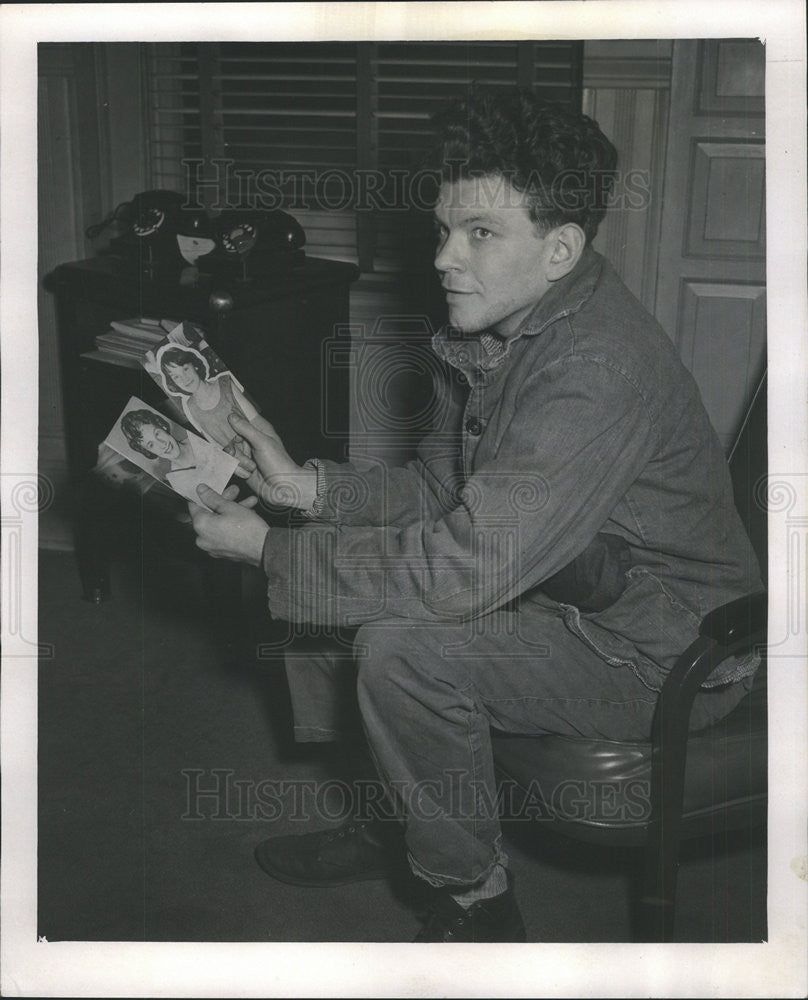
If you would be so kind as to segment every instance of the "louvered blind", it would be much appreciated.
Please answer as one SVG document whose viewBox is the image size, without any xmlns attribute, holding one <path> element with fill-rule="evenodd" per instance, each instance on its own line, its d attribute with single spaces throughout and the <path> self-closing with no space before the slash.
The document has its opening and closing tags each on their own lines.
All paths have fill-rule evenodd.
<svg viewBox="0 0 808 1000">
<path fill-rule="evenodd" d="M 147 63 L 146 68 L 149 157 L 152 187 L 179 191 L 185 191 L 185 173 L 182 161 L 186 158 L 198 160 L 203 158 L 202 129 L 200 114 L 198 45 L 164 43 L 146 46 Z"/>
<path fill-rule="evenodd" d="M 472 83 L 533 87 L 546 97 L 579 105 L 581 88 L 581 42 L 527 42 L 357 43 L 160 43 L 144 46 L 149 97 L 149 138 L 153 186 L 197 193 L 203 204 L 247 203 L 260 207 L 281 207 L 293 213 L 306 231 L 308 254 L 357 261 L 365 272 L 407 270 L 411 258 L 422 255 L 423 228 L 415 213 L 379 208 L 379 202 L 402 209 L 402 198 L 413 196 L 405 180 L 418 168 L 430 137 L 429 120 L 433 112 Z M 368 186 L 379 195 L 367 197 Z"/>
</svg>

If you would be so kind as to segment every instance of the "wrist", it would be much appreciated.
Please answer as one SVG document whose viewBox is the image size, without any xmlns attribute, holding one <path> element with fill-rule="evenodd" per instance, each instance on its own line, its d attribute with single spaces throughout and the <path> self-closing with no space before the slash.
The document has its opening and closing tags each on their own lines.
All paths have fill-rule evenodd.
<svg viewBox="0 0 808 1000">
<path fill-rule="evenodd" d="M 263 565 L 264 557 L 264 553 L 270 533 L 270 528 L 262 522 L 261 526 L 257 526 L 253 534 L 247 555 L 246 560 L 252 566 L 259 567 Z"/>
<path fill-rule="evenodd" d="M 282 476 L 275 476 L 266 481 L 263 499 L 271 505 L 297 508 L 303 510 L 309 510 L 313 505 L 317 496 L 317 473 L 315 468 L 304 466 Z"/>
</svg>

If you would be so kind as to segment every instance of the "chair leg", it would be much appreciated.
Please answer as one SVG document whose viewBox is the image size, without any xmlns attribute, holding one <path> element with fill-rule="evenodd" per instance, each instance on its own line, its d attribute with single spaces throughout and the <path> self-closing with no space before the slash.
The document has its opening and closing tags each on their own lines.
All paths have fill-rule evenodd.
<svg viewBox="0 0 808 1000">
<path fill-rule="evenodd" d="M 647 942 L 668 942 L 673 940 L 675 920 L 676 890 L 678 867 L 678 843 L 665 842 L 661 829 L 658 835 L 651 837 L 644 850 L 643 865 L 643 880 L 638 912 L 637 940 Z"/>
<path fill-rule="evenodd" d="M 680 705 L 672 705 L 661 699 L 657 709 L 651 771 L 651 816 L 645 850 L 643 884 L 640 908 L 640 937 L 646 941 L 669 941 L 673 940 L 677 880 L 683 804 L 689 708 L 684 712 Z"/>
<path fill-rule="evenodd" d="M 645 850 L 640 932 L 643 940 L 662 942 L 673 940 L 683 801 L 686 745 L 686 736 L 680 733 L 678 738 L 670 731 L 665 734 L 662 745 L 667 753 L 660 753 L 652 765 L 652 814 Z"/>
<path fill-rule="evenodd" d="M 673 940 L 676 890 L 682 819 L 689 722 L 694 699 L 700 684 L 726 651 L 708 636 L 701 635 L 679 659 L 664 684 L 656 709 L 652 731 L 651 784 L 651 814 L 646 845 L 644 881 L 641 906 L 643 913 L 642 939 L 649 941 L 669 941 Z"/>
</svg>

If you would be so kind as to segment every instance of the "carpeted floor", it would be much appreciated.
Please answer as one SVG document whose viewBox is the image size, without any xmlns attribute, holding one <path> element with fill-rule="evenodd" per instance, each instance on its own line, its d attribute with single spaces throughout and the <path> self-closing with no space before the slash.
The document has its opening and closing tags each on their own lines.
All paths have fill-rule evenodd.
<svg viewBox="0 0 808 1000">
<path fill-rule="evenodd" d="M 99 606 L 82 601 L 74 557 L 68 552 L 42 552 L 40 564 L 39 639 L 54 645 L 55 657 L 41 663 L 39 694 L 39 870 L 38 931 L 50 940 L 241 941 L 411 941 L 418 929 L 419 888 L 405 875 L 394 883 L 369 882 L 333 889 L 305 889 L 277 883 L 260 871 L 253 858 L 254 845 L 266 837 L 303 828 L 303 815 L 316 813 L 311 825 L 327 826 L 340 797 L 323 798 L 324 783 L 334 791 L 342 763 L 333 747 L 295 747 L 291 740 L 288 695 L 281 663 L 257 658 L 257 644 L 279 634 L 260 608 L 260 578 L 246 577 L 244 617 L 230 617 L 191 550 L 179 552 L 171 543 L 141 545 L 121 537 L 113 564 L 112 600 Z M 514 824 L 505 828 L 518 897 L 531 941 L 630 941 L 633 856 L 632 852 L 606 851 L 554 837 L 549 830 Z M 762 835 L 744 835 L 714 850 L 710 844 L 686 845 L 681 868 L 677 938 L 687 941 L 759 941 L 766 937 L 766 859 Z"/>
</svg>

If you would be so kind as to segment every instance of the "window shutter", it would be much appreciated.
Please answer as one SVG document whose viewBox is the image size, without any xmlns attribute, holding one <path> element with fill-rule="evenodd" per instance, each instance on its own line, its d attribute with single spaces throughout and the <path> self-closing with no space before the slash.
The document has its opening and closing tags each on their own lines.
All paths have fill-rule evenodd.
<svg viewBox="0 0 808 1000">
<path fill-rule="evenodd" d="M 256 208 L 285 208 L 295 215 L 307 234 L 308 254 L 357 261 L 356 234 L 351 187 L 357 159 L 356 44 L 350 43 L 202 43 L 173 46 L 148 45 L 152 122 L 151 131 L 153 184 L 185 192 L 189 185 L 192 197 L 211 207 L 248 204 Z"/>
<path fill-rule="evenodd" d="M 181 161 L 186 158 L 201 160 L 203 155 L 199 92 L 199 63 L 196 45 L 166 43 L 145 46 L 143 54 L 145 59 L 144 74 L 147 81 L 147 94 L 148 138 L 150 149 L 151 187 L 185 192 L 185 169 Z"/>
<path fill-rule="evenodd" d="M 251 191 L 259 196 L 268 191 L 270 202 L 293 213 L 307 233 L 307 253 L 357 261 L 356 236 L 350 182 L 354 175 L 357 155 L 356 45 L 352 43 L 235 43 L 219 45 L 218 79 L 223 156 L 252 178 Z M 241 185 L 228 184 L 228 200 L 238 204 Z M 305 171 L 315 174 L 316 180 L 304 179 Z"/>
<path fill-rule="evenodd" d="M 429 143 L 431 114 L 474 81 L 485 86 L 530 86 L 546 97 L 580 105 L 582 42 L 393 42 L 159 43 L 144 45 L 150 100 L 149 132 L 152 185 L 197 194 L 203 204 L 249 204 L 257 208 L 286 208 L 306 230 L 308 254 L 357 261 L 364 271 L 391 272 L 412 269 L 424 256 L 424 212 L 376 209 L 372 200 L 363 202 L 359 175 L 368 170 L 383 180 L 382 200 L 400 210 L 414 192 L 403 182 L 417 170 Z M 388 181 L 397 171 L 400 183 Z"/>
<path fill-rule="evenodd" d="M 416 46 L 399 43 L 379 44 L 376 70 L 379 167 L 386 168 L 412 166 L 427 148 L 430 137 L 430 117 L 451 99 L 460 96 L 472 81 L 488 86 L 512 86 L 517 83 L 517 43 L 426 43 Z"/>
</svg>

